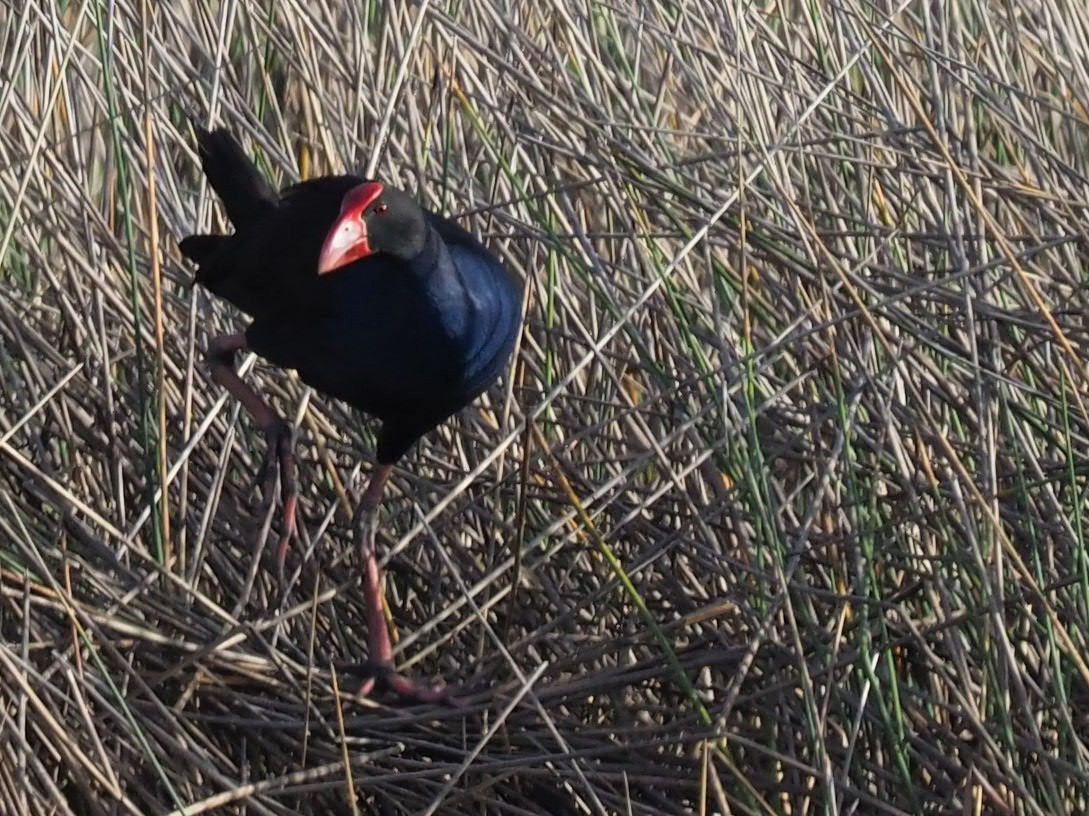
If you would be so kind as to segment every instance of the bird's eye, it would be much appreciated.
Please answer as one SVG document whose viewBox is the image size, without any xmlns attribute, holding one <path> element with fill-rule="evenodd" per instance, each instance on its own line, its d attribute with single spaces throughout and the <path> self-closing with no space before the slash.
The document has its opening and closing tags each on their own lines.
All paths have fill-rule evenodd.
<svg viewBox="0 0 1089 816">
<path fill-rule="evenodd" d="M 384 214 L 389 210 L 388 205 L 384 203 L 379 203 L 375 208 L 375 213 L 380 215 Z"/>
</svg>

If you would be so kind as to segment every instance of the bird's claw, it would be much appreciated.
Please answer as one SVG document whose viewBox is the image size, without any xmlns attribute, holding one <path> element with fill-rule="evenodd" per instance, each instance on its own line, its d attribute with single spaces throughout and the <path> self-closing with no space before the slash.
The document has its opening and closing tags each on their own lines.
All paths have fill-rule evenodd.
<svg viewBox="0 0 1089 816">
<path fill-rule="evenodd" d="M 424 684 L 398 673 L 391 663 L 387 663 L 369 660 L 360 667 L 356 667 L 352 672 L 364 678 L 356 694 L 356 698 L 366 698 L 373 692 L 381 693 L 390 691 L 401 703 L 439 703 L 456 708 L 463 706 L 463 702 L 453 695 L 449 687 L 442 683 L 432 685 Z"/>
</svg>

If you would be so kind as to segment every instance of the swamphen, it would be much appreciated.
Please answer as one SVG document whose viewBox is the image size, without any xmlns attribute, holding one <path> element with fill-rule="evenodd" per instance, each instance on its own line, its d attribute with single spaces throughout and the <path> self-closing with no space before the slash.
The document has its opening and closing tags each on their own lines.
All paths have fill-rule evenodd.
<svg viewBox="0 0 1089 816">
<path fill-rule="evenodd" d="M 200 266 L 194 279 L 253 319 L 244 332 L 213 339 L 208 354 L 212 378 L 240 400 L 266 434 L 279 466 L 283 526 L 276 559 L 282 577 L 288 542 L 295 536 L 296 489 L 292 431 L 265 399 L 235 373 L 235 354 L 248 349 L 282 368 L 295 369 L 305 383 L 380 419 L 376 466 L 362 495 L 355 522 L 362 562 L 369 654 L 361 696 L 383 687 L 410 701 L 450 700 L 443 686 L 425 686 L 396 673 L 383 608 L 381 581 L 375 550 L 375 515 L 393 464 L 422 436 L 481 394 L 505 369 L 521 324 L 522 284 L 478 240 L 454 223 L 420 207 L 408 194 L 383 184 L 348 175 L 314 178 L 275 192 L 228 131 L 195 128 L 202 167 L 234 227 L 234 235 L 192 235 L 179 242 L 182 253 Z"/>
</svg>

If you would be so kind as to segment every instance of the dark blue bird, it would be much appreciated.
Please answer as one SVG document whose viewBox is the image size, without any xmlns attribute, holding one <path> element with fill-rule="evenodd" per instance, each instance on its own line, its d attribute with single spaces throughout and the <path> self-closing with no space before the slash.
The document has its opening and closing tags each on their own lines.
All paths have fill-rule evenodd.
<svg viewBox="0 0 1089 816">
<path fill-rule="evenodd" d="M 421 437 L 487 389 L 505 369 L 521 325 L 522 286 L 517 278 L 471 234 L 447 219 L 421 208 L 408 194 L 378 182 L 347 175 L 315 178 L 275 192 L 227 131 L 195 128 L 203 170 L 236 229 L 233 235 L 191 235 L 180 242 L 181 252 L 199 266 L 194 280 L 246 313 L 253 320 L 243 333 L 213 339 L 208 355 L 213 379 L 239 399 L 266 434 L 278 462 L 284 519 L 276 560 L 282 574 L 288 543 L 295 535 L 296 489 L 292 431 L 262 396 L 236 374 L 235 353 L 249 349 L 278 366 L 296 370 L 304 382 L 379 419 L 377 465 L 362 496 L 356 525 L 363 563 L 369 651 L 364 695 L 376 687 L 391 689 L 403 699 L 423 701 L 449 699 L 443 686 L 424 686 L 394 672 L 374 544 L 375 514 L 393 464 Z"/>
</svg>

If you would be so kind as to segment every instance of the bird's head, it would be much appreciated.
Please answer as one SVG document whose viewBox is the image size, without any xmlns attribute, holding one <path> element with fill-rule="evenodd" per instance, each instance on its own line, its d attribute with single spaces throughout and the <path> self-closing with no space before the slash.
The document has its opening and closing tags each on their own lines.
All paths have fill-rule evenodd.
<svg viewBox="0 0 1089 816">
<path fill-rule="evenodd" d="M 326 274 L 353 262 L 377 253 L 385 253 L 405 260 L 413 258 L 422 251 L 426 239 L 427 227 L 422 210 L 408 193 L 373 181 L 367 181 L 349 190 L 342 200 L 339 216 L 326 236 L 318 259 L 318 274 Z"/>
</svg>

